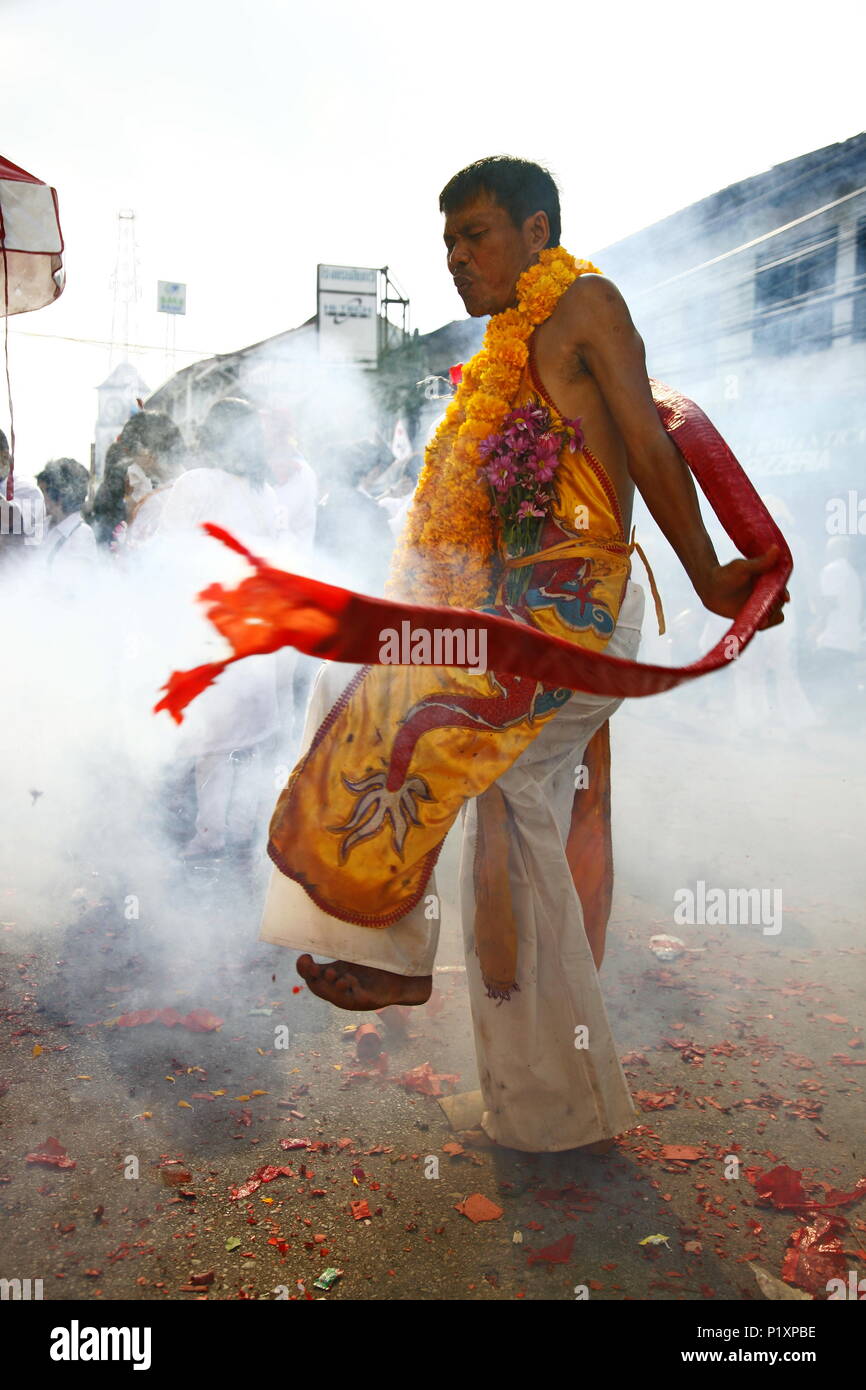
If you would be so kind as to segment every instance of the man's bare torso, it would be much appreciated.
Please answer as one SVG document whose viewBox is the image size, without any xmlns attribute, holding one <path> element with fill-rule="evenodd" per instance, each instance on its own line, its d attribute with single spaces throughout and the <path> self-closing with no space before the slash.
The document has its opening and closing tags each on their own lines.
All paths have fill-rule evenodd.
<svg viewBox="0 0 866 1390">
<path fill-rule="evenodd" d="M 595 380 L 582 359 L 574 334 L 574 308 L 567 314 L 561 301 L 549 318 L 534 331 L 533 348 L 536 370 L 547 393 L 559 411 L 568 418 L 581 420 L 586 446 L 605 468 L 617 493 L 626 534 L 630 529 L 634 488 L 628 465 L 628 457 L 624 442 Z"/>
</svg>

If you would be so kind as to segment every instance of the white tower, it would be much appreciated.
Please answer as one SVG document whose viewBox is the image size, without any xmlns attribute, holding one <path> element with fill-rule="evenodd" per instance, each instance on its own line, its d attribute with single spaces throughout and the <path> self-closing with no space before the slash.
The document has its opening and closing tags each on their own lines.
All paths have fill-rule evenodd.
<svg viewBox="0 0 866 1390">
<path fill-rule="evenodd" d="M 109 446 L 117 437 L 125 424 L 138 407 L 136 402 L 146 399 L 151 391 L 134 366 L 128 362 L 121 362 L 97 389 L 98 397 L 98 416 L 95 430 L 94 475 L 98 480 L 103 476 L 105 455 Z"/>
</svg>

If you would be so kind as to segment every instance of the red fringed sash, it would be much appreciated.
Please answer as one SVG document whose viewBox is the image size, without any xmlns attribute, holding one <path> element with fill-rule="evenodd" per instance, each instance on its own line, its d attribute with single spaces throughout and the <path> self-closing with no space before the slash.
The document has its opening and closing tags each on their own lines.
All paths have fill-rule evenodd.
<svg viewBox="0 0 866 1390">
<path fill-rule="evenodd" d="M 748 645 L 763 620 L 780 601 L 793 566 L 788 544 L 723 438 L 698 406 L 669 387 L 650 381 L 660 421 L 677 446 L 729 537 L 746 558 L 752 558 L 777 545 L 781 556 L 776 568 L 757 579 L 751 594 L 724 637 L 704 657 L 686 666 L 671 668 L 627 661 L 589 650 L 503 618 L 457 608 L 408 604 L 370 597 L 267 566 L 221 528 L 206 522 L 203 529 L 247 559 L 256 572 L 230 591 L 215 583 L 201 594 L 209 618 L 232 646 L 233 657 L 171 676 L 154 711 L 165 709 L 180 724 L 183 709 L 233 661 L 292 645 L 306 653 L 324 659 L 368 665 L 381 664 L 381 631 L 410 621 L 412 628 L 484 629 L 487 636 L 487 669 L 535 678 L 545 684 L 616 697 L 639 697 L 659 693 L 726 665 Z"/>
</svg>

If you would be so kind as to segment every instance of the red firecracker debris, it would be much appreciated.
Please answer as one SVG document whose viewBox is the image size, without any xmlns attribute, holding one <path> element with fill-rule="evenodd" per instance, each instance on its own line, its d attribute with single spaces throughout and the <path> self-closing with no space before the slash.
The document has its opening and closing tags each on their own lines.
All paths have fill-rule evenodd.
<svg viewBox="0 0 866 1390">
<path fill-rule="evenodd" d="M 69 1157 L 65 1148 L 54 1137 L 50 1137 L 34 1151 L 26 1155 L 25 1161 L 29 1163 L 55 1167 L 61 1169 L 71 1169 L 77 1167 L 77 1162 Z"/>
<path fill-rule="evenodd" d="M 574 1234 L 568 1234 L 549 1246 L 528 1255 L 528 1264 L 532 1265 L 539 1262 L 544 1262 L 552 1264 L 567 1263 L 571 1256 L 575 1240 Z"/>
<path fill-rule="evenodd" d="M 429 1061 L 419 1066 L 391 1079 L 395 1083 L 401 1085 L 408 1090 L 434 1097 L 439 1097 L 446 1093 L 442 1088 L 444 1083 L 450 1086 L 456 1086 L 460 1079 L 459 1074 L 440 1074 L 434 1073 Z"/>
<path fill-rule="evenodd" d="M 491 1201 L 481 1193 L 474 1193 L 466 1197 L 462 1202 L 455 1205 L 455 1209 L 474 1223 L 500 1219 L 503 1214 L 503 1209 Z"/>
<path fill-rule="evenodd" d="M 866 1177 L 859 1179 L 850 1193 L 832 1188 L 826 1184 L 820 1184 L 824 1189 L 823 1199 L 810 1196 L 802 1184 L 802 1172 L 793 1170 L 787 1165 L 780 1165 L 763 1173 L 753 1169 L 746 1170 L 746 1175 L 760 1197 L 771 1202 L 777 1209 L 816 1213 L 857 1201 L 866 1195 Z"/>
<path fill-rule="evenodd" d="M 368 1203 L 366 1199 L 359 1200 L 350 1202 L 350 1207 L 353 1218 L 357 1221 L 371 1218 L 371 1214 Z"/>
<path fill-rule="evenodd" d="M 658 1092 L 653 1092 L 645 1090 L 639 1090 L 634 1093 L 635 1097 L 643 1110 L 648 1111 L 672 1107 L 677 1104 L 680 1092 L 680 1088 Z"/>
<path fill-rule="evenodd" d="M 264 1165 L 253 1173 L 245 1183 L 236 1188 L 231 1188 L 231 1200 L 237 1200 L 249 1196 L 259 1188 L 262 1184 L 270 1182 L 281 1176 L 295 1176 L 291 1167 Z"/>
<path fill-rule="evenodd" d="M 354 1036 L 357 1058 L 362 1061 L 373 1062 L 382 1054 L 382 1039 L 375 1026 L 369 1023 L 363 1023 L 356 1030 Z"/>
<path fill-rule="evenodd" d="M 389 1031 L 396 1037 L 403 1039 L 408 1037 L 409 1024 L 412 1014 L 412 1010 L 405 1006 L 394 1005 L 385 1007 L 376 1011 L 378 1016 Z M 358 1041 L 358 1033 L 355 1034 L 356 1045 Z"/>
<path fill-rule="evenodd" d="M 670 1144 L 661 1146 L 660 1157 L 667 1159 L 691 1162 L 706 1157 L 706 1151 L 696 1146 Z"/>
<path fill-rule="evenodd" d="M 844 1218 L 819 1216 L 813 1223 L 799 1228 L 792 1233 L 781 1271 L 783 1281 L 801 1288 L 813 1294 L 826 1291 L 827 1282 L 833 1278 L 845 1278 L 846 1269 L 841 1234 L 848 1227 Z"/>
<path fill-rule="evenodd" d="M 167 1027 L 181 1026 L 195 1032 L 216 1031 L 225 1021 L 209 1011 L 201 1009 L 194 1010 L 182 1017 L 174 1008 L 165 1008 L 161 1010 L 150 1009 L 137 1011 L 122 1015 L 112 1022 L 114 1027 L 135 1027 L 158 1022 Z"/>
</svg>

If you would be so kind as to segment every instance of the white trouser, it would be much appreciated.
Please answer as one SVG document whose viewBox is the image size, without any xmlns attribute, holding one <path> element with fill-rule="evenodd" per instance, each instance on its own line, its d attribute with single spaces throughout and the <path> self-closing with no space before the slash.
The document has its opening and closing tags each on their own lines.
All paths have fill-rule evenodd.
<svg viewBox="0 0 866 1390">
<path fill-rule="evenodd" d="M 506 800 L 510 819 L 509 876 L 518 934 L 517 991 L 504 1003 L 487 998 L 474 948 L 474 859 L 478 809 L 473 799 L 464 809 L 460 885 L 460 905 L 479 1074 L 485 1106 L 484 1129 L 499 1144 L 530 1151 L 564 1150 L 615 1135 L 633 1123 L 634 1110 L 610 1030 L 578 898 L 564 852 L 578 767 L 593 733 L 616 711 L 622 700 L 575 692 L 497 782 Z M 342 959 L 410 976 L 432 974 L 440 925 L 426 916 L 425 897 L 402 920 L 386 928 L 370 928 L 343 922 L 318 909 L 298 884 L 273 870 L 259 936 L 262 940 L 333 959 Z M 605 651 L 632 661 L 637 655 L 645 603 L 644 590 L 630 580 L 615 632 Z M 323 666 L 312 692 L 303 741 L 304 751 L 356 667 Z M 589 1031 L 585 1048 L 576 1030 L 583 1025 Z M 427 893 L 437 894 L 435 875 L 431 875 Z"/>
</svg>

